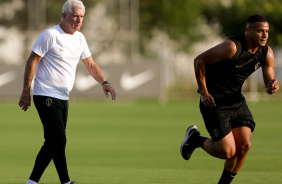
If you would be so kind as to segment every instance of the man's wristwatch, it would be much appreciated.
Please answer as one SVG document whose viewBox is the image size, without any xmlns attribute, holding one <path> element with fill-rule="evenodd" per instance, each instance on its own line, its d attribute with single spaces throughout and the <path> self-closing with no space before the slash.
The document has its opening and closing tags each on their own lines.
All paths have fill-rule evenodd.
<svg viewBox="0 0 282 184">
<path fill-rule="evenodd" d="M 103 86 L 105 84 L 109 84 L 110 86 L 110 82 L 108 81 L 104 81 L 104 83 L 103 81 L 101 85 Z"/>
</svg>

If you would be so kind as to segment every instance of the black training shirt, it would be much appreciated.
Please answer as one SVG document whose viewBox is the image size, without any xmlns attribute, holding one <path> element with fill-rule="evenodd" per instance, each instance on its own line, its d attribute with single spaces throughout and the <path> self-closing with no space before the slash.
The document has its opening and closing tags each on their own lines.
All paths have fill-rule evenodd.
<svg viewBox="0 0 282 184">
<path fill-rule="evenodd" d="M 244 35 L 235 37 L 229 39 L 235 43 L 237 48 L 237 52 L 231 60 L 224 60 L 220 62 L 214 64 L 206 65 L 206 80 L 207 88 L 209 92 L 215 99 L 218 98 L 218 100 L 222 99 L 239 98 L 243 98 L 241 94 L 241 90 L 244 82 L 250 75 L 260 67 L 264 65 L 268 49 L 267 45 L 263 47 L 259 47 L 258 51 L 254 54 L 248 51 L 246 45 L 246 40 Z"/>
</svg>

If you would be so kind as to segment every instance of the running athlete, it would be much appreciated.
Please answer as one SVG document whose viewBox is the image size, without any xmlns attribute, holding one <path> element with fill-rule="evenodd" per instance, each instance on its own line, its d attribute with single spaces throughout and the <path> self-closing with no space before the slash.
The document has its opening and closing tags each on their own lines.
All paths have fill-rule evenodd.
<svg viewBox="0 0 282 184">
<path fill-rule="evenodd" d="M 44 128 L 44 134 L 45 142 L 37 156 L 34 167 L 27 184 L 37 184 L 49 163 L 53 160 L 61 182 L 63 184 L 72 184 L 69 177 L 65 153 L 66 139 L 66 128 L 68 113 L 68 105 L 69 93 L 73 87 L 75 76 L 76 67 L 80 59 L 83 61 L 87 69 L 94 79 L 100 83 L 106 96 L 110 93 L 113 101 L 116 96 L 115 91 L 106 80 L 100 69 L 94 61 L 89 50 L 85 37 L 79 31 L 82 25 L 83 19 L 85 12 L 85 8 L 83 4 L 80 0 L 67 0 L 63 6 L 62 11 L 62 19 L 59 25 L 56 25 L 43 32 L 37 39 L 32 47 L 32 51 L 26 63 L 24 78 L 24 84 L 22 93 L 20 98 L 19 105 L 25 112 L 30 105 L 31 101 L 30 89 L 32 80 L 36 69 L 36 73 L 34 81 L 33 99 Z"/>
<path fill-rule="evenodd" d="M 246 158 L 251 145 L 251 136 L 255 127 L 255 123 L 252 115 L 241 92 L 244 81 L 255 71 L 260 67 L 262 68 L 263 77 L 266 91 L 269 95 L 275 93 L 279 88 L 279 82 L 275 79 L 274 64 L 274 55 L 272 50 L 266 43 L 268 38 L 269 26 L 268 21 L 262 15 L 251 15 L 247 22 L 245 35 L 230 38 L 218 45 L 206 51 L 195 58 L 194 63 L 196 79 L 198 84 L 198 91 L 201 95 L 200 102 L 200 110 L 204 120 L 206 128 L 212 138 L 202 136 L 195 125 L 191 126 L 187 129 L 185 137 L 181 145 L 181 154 L 184 159 L 188 160 L 195 149 L 201 146 L 209 155 L 222 159 L 226 159 L 224 166 L 224 170 L 218 184 L 229 184 L 241 168 Z"/>
</svg>

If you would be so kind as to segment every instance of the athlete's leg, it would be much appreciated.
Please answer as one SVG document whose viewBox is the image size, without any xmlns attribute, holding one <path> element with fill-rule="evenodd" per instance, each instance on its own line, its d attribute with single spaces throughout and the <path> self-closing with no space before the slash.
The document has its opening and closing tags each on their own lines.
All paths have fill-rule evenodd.
<svg viewBox="0 0 282 184">
<path fill-rule="evenodd" d="M 243 164 L 245 160 L 251 144 L 250 142 L 251 136 L 251 129 L 248 127 L 243 126 L 245 127 L 241 127 L 233 128 L 232 130 L 234 137 L 236 145 L 236 152 L 234 156 L 226 160 L 224 167 L 224 170 L 218 183 L 219 184 L 230 184 L 235 176 L 239 171 Z"/>
<path fill-rule="evenodd" d="M 209 154 L 213 156 L 218 158 L 225 159 L 232 158 L 236 151 L 236 147 L 234 138 L 233 133 L 234 132 L 230 132 L 230 133 L 220 140 L 215 142 L 210 138 L 209 138 L 204 142 L 203 149 Z"/>
<path fill-rule="evenodd" d="M 215 157 L 219 158 L 226 159 L 226 161 L 222 175 L 219 184 L 227 184 L 231 183 L 236 174 L 242 166 L 245 160 L 250 147 L 251 132 L 254 130 L 255 124 L 252 116 L 245 102 L 237 104 L 240 106 L 233 106 L 234 108 L 225 108 L 218 109 L 214 108 L 208 108 L 200 104 L 201 111 L 207 128 L 212 138 L 210 139 L 206 139 L 202 147 L 206 152 Z"/>
<path fill-rule="evenodd" d="M 203 148 L 206 152 L 215 157 L 223 159 L 227 159 L 225 163 L 225 169 L 231 172 L 237 173 L 243 164 L 246 158 L 246 157 L 251 145 L 251 129 L 248 127 L 236 127 L 238 128 L 233 128 L 231 132 L 221 140 L 215 142 L 210 138 L 205 141 L 204 144 Z"/>
<path fill-rule="evenodd" d="M 224 168 L 229 171 L 234 173 L 238 173 L 238 172 L 242 166 L 245 161 L 248 152 L 251 146 L 251 137 L 252 133 L 250 128 L 243 126 L 245 127 L 241 127 L 233 128 L 232 131 L 235 141 L 236 145 L 236 152 L 234 156 L 226 160 Z"/>
<path fill-rule="evenodd" d="M 232 131 L 225 136 L 221 139 L 217 141 L 213 141 L 213 139 L 202 136 L 195 125 L 191 126 L 187 129 L 185 137 L 181 145 L 181 153 L 182 157 L 186 160 L 189 160 L 190 157 L 193 152 L 196 148 L 201 147 L 209 154 L 215 157 L 223 159 L 228 159 L 234 157 L 232 156 L 236 153 L 236 149 L 235 140 Z"/>
</svg>

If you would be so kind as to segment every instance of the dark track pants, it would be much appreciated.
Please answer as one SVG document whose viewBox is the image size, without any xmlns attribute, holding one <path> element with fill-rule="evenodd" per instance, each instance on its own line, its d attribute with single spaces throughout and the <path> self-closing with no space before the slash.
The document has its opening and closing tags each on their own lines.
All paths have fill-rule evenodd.
<svg viewBox="0 0 282 184">
<path fill-rule="evenodd" d="M 66 140 L 66 133 L 65 131 L 67 122 L 68 110 L 68 101 L 64 100 L 60 100 L 55 98 L 43 96 L 37 96 L 33 96 L 35 106 L 36 106 L 39 115 L 43 125 L 45 142 L 38 154 L 35 163 L 30 179 L 37 182 L 39 181 L 44 171 L 52 160 L 52 158 L 54 163 L 60 179 L 61 183 L 65 183 L 70 181 L 68 174 L 66 158 L 65 154 Z"/>
</svg>

